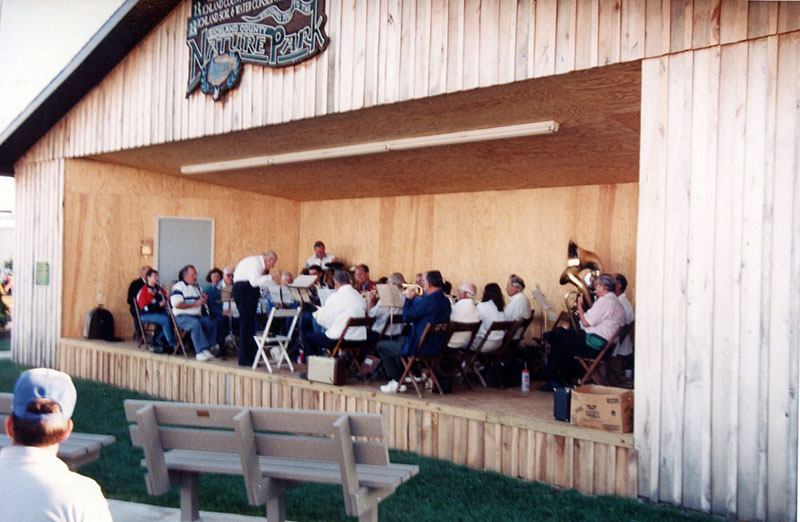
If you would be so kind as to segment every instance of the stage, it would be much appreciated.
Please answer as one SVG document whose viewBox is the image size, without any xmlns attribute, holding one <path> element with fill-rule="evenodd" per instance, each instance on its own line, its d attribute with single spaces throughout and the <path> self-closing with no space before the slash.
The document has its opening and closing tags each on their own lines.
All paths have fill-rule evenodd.
<svg viewBox="0 0 800 522">
<path fill-rule="evenodd" d="M 455 384 L 452 393 L 444 396 L 425 391 L 421 400 L 414 391 L 393 395 L 382 394 L 377 387 L 384 382 L 366 384 L 353 380 L 343 387 L 309 382 L 298 377 L 304 366 L 296 367 L 293 374 L 285 367 L 271 375 L 263 366 L 256 370 L 240 368 L 233 357 L 211 362 L 200 362 L 180 356 L 157 355 L 137 347 L 135 342 L 115 343 L 61 338 L 58 347 L 58 368 L 74 376 L 150 394 L 163 399 L 203 403 L 380 413 L 384 418 L 389 446 L 479 469 L 491 470 L 522 479 L 536 480 L 590 494 L 610 494 L 627 497 L 637 497 L 637 458 L 632 434 L 617 434 L 573 426 L 553 419 L 553 394 L 535 391 L 524 393 L 517 389 L 468 388 L 462 383 Z"/>
</svg>

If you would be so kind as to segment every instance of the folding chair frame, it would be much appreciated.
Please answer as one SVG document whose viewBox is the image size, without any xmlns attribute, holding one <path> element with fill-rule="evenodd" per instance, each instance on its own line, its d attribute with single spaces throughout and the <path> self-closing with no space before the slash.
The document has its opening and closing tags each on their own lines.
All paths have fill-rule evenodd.
<svg viewBox="0 0 800 522">
<path fill-rule="evenodd" d="M 291 341 L 292 336 L 301 313 L 301 308 L 292 308 L 290 309 L 273 307 L 271 311 L 264 329 L 260 335 L 253 335 L 257 346 L 257 352 L 252 365 L 252 369 L 256 369 L 260 360 L 263 360 L 269 372 L 273 373 L 272 366 L 266 354 L 265 347 L 270 346 L 277 347 L 280 351 L 280 355 L 276 364 L 276 369 L 279 370 L 284 360 L 285 360 L 291 372 L 294 372 L 294 368 L 287 351 L 288 346 Z M 293 318 L 291 322 L 286 335 L 274 335 L 270 336 L 269 333 L 275 318 L 287 318 L 289 317 Z"/>
<path fill-rule="evenodd" d="M 577 356 L 573 357 L 586 371 L 583 377 L 579 380 L 579 384 L 587 384 L 591 382 L 601 385 L 607 385 L 607 380 L 599 372 L 595 373 L 599 365 L 607 355 L 609 351 L 617 342 L 617 336 L 621 341 L 627 334 L 627 327 L 621 327 L 613 334 L 596 357 L 592 358 Z"/>
<path fill-rule="evenodd" d="M 461 322 L 451 322 L 452 326 L 443 350 L 443 354 L 448 354 L 449 351 L 455 352 L 457 363 L 457 373 L 459 373 L 470 391 L 472 386 L 469 383 L 465 367 L 469 351 L 480 328 L 481 323 L 478 321 L 469 323 Z M 449 347 L 449 343 L 453 335 L 458 332 L 470 332 L 469 338 L 462 347 L 457 348 Z"/>
<path fill-rule="evenodd" d="M 438 363 L 446 347 L 446 343 L 450 337 L 450 333 L 453 323 L 447 322 L 445 323 L 428 323 L 416 346 L 413 354 L 408 357 L 400 357 L 401 361 L 405 369 L 398 383 L 404 384 L 405 380 L 411 373 L 412 368 L 415 362 L 419 362 L 423 366 L 422 370 L 423 376 L 426 372 L 427 374 L 419 384 L 412 376 L 411 382 L 416 390 L 419 398 L 422 398 L 422 393 L 419 386 L 420 383 L 424 385 L 425 379 L 431 379 L 434 391 L 438 390 L 440 395 L 445 395 L 435 373 Z M 436 334 L 444 334 L 442 345 L 440 349 L 435 355 L 423 356 L 419 353 L 428 336 Z"/>
<path fill-rule="evenodd" d="M 351 317 L 348 321 L 339 338 L 335 346 L 328 351 L 330 356 L 335 357 L 339 357 L 342 352 L 350 353 L 352 357 L 352 361 L 349 368 L 351 371 L 354 369 L 361 373 L 361 364 L 359 360 L 360 352 L 369 348 L 368 334 L 363 341 L 347 341 L 345 337 L 349 329 L 362 327 L 366 329 L 367 335 L 375 320 L 373 317 L 366 316 L 364 317 Z M 350 342 L 350 346 L 345 344 Z"/>
<path fill-rule="evenodd" d="M 513 338 L 513 335 L 521 324 L 522 320 L 516 321 L 496 321 L 492 323 L 479 344 L 475 350 L 469 349 L 465 351 L 465 360 L 467 369 L 471 371 L 477 375 L 483 387 L 489 387 L 478 368 L 478 362 L 482 360 L 501 360 L 500 357 L 504 352 L 506 348 Z M 497 331 L 505 331 L 500 347 L 496 350 L 484 354 L 481 350 L 486 342 L 489 338 L 491 333 Z"/>
<path fill-rule="evenodd" d="M 178 347 L 180 350 L 184 356 L 184 357 L 188 358 L 188 356 L 183 339 L 187 332 L 181 329 L 177 324 L 170 300 L 167 297 L 166 303 L 166 307 L 171 320 L 173 326 L 173 330 L 176 336 L 176 346 L 174 351 L 174 355 L 178 355 Z"/>
<path fill-rule="evenodd" d="M 155 335 L 155 329 L 156 325 L 152 323 L 145 323 L 142 321 L 138 305 L 137 303 L 134 307 L 136 319 L 139 327 L 140 336 L 138 343 L 138 348 L 141 348 L 143 343 L 148 351 L 153 349 L 153 343 L 149 342 L 148 336 L 153 336 L 153 342 Z M 145 324 L 149 325 L 149 333 L 145 328 Z"/>
</svg>

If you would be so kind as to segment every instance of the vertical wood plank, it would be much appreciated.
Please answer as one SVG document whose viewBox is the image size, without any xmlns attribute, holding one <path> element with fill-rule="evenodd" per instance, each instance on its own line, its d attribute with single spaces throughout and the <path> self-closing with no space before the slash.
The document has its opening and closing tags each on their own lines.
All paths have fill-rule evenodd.
<svg viewBox="0 0 800 522">
<path fill-rule="evenodd" d="M 356 110 L 365 106 L 365 92 L 367 57 L 367 49 L 368 15 L 367 11 L 368 7 L 368 1 L 357 0 L 355 5 L 354 20 L 353 70 L 352 75 L 351 104 L 351 109 Z"/>
<path fill-rule="evenodd" d="M 640 59 L 644 57 L 645 49 L 645 9 L 646 3 L 642 1 L 635 1 L 631 2 L 623 2 L 621 10 L 621 28 L 620 61 L 630 61 Z"/>
<path fill-rule="evenodd" d="M 555 73 L 559 74 L 575 70 L 575 63 L 576 43 L 575 39 L 577 18 L 577 0 L 559 0 L 557 6 L 557 21 L 556 54 Z M 581 28 L 585 30 L 589 30 L 589 28 Z"/>
<path fill-rule="evenodd" d="M 575 62 L 575 69 L 578 70 L 590 68 L 598 65 L 599 9 L 599 0 L 585 0 L 577 3 L 576 26 L 575 43 L 576 41 Z"/>
<path fill-rule="evenodd" d="M 751 3 L 747 0 L 727 0 L 721 3 L 720 14 L 720 43 L 723 44 L 741 41 L 747 38 L 749 5 Z"/>
<path fill-rule="evenodd" d="M 659 56 L 669 52 L 670 46 L 671 23 L 670 18 L 671 14 L 670 5 L 670 0 L 646 0 L 645 9 L 645 57 L 652 57 Z"/>
<path fill-rule="evenodd" d="M 535 4 L 533 0 L 518 0 L 517 5 L 516 39 L 515 60 L 515 80 L 527 79 L 533 77 L 534 36 L 535 30 Z"/>
<path fill-rule="evenodd" d="M 599 26 L 598 45 L 598 55 L 599 65 L 608 65 L 614 63 L 618 63 L 620 58 L 620 47 L 621 39 L 620 35 L 621 19 L 621 6 L 619 0 L 600 0 L 599 4 L 598 21 Z"/>
<path fill-rule="evenodd" d="M 499 21 L 499 2 L 495 1 L 482 3 L 480 9 L 480 35 L 479 58 L 479 86 L 487 86 L 496 84 L 498 76 L 498 56 L 500 32 Z"/>
<path fill-rule="evenodd" d="M 778 15 L 778 2 L 771 2 L 750 2 L 748 6 L 748 17 L 747 38 L 752 39 L 777 33 Z"/>
<path fill-rule="evenodd" d="M 665 205 L 666 168 L 667 152 L 666 133 L 669 90 L 669 61 L 666 57 L 642 61 L 642 86 L 640 174 L 637 250 L 637 280 L 649 278 L 651 284 L 637 290 L 637 355 L 635 359 L 635 373 L 637 377 L 636 407 L 634 411 L 635 437 L 636 451 L 640 454 L 639 494 L 653 501 L 659 501 L 659 480 L 658 473 L 661 458 L 659 440 L 661 429 L 661 392 L 662 374 L 663 318 L 660 311 L 664 303 Z"/>
<path fill-rule="evenodd" d="M 693 3 L 687 2 L 683 0 L 672 0 L 670 7 L 670 52 L 675 53 L 689 49 L 692 42 Z"/>
<path fill-rule="evenodd" d="M 431 23 L 431 4 L 430 0 L 417 0 L 414 22 L 415 39 L 414 48 L 414 67 L 413 98 L 420 98 L 427 95 L 429 83 Z"/>
<path fill-rule="evenodd" d="M 446 92 L 447 84 L 448 62 L 447 47 L 448 49 L 448 4 L 446 0 L 434 0 L 431 10 L 430 31 L 430 43 L 429 74 L 427 96 L 434 96 Z"/>
<path fill-rule="evenodd" d="M 415 61 L 416 53 L 415 45 L 416 41 L 416 0 L 402 0 L 401 26 L 400 31 L 401 35 L 400 46 L 400 67 L 398 80 L 399 82 L 399 100 L 404 101 L 413 98 L 416 81 L 415 73 L 416 73 Z"/>
<path fill-rule="evenodd" d="M 467 465 L 474 469 L 484 469 L 484 459 L 483 461 L 484 447 L 483 423 L 477 420 L 469 419 L 467 422 L 467 446 L 468 450 L 467 455 Z"/>
<path fill-rule="evenodd" d="M 447 17 L 447 67 L 446 92 L 460 91 L 463 85 L 464 69 L 464 53 L 465 45 L 464 41 L 465 21 L 465 13 L 464 0 L 451 0 L 448 2 Z"/>
<path fill-rule="evenodd" d="M 365 47 L 364 99 L 363 106 L 368 107 L 374 106 L 378 103 L 379 69 L 379 58 L 382 46 L 385 46 L 385 42 L 381 37 L 381 28 L 382 23 L 381 16 L 381 10 L 385 2 L 366 2 L 366 34 L 364 43 Z"/>
<path fill-rule="evenodd" d="M 402 35 L 401 22 L 402 13 L 399 0 L 386 0 L 388 1 L 385 25 L 386 31 L 386 57 L 381 66 L 385 68 L 385 74 L 381 77 L 385 77 L 385 85 L 381 92 L 384 93 L 383 100 L 387 103 L 391 103 L 399 100 L 400 69 L 401 55 L 401 39 Z"/>
<path fill-rule="evenodd" d="M 719 44 L 720 40 L 720 17 L 721 11 L 720 0 L 694 0 L 693 17 L 694 15 L 693 25 L 692 47 L 696 49 Z"/>
<path fill-rule="evenodd" d="M 794 31 L 800 29 L 800 3 L 794 2 L 779 2 L 778 25 L 777 29 L 779 33 Z"/>
<path fill-rule="evenodd" d="M 590 441 L 574 439 L 573 448 L 573 487 L 584 494 L 590 495 L 594 493 L 594 469 L 599 468 L 596 461 L 595 446 L 596 444 Z"/>
<path fill-rule="evenodd" d="M 479 85 L 480 75 L 480 47 L 483 43 L 480 39 L 480 35 L 481 5 L 480 0 L 465 0 L 464 6 L 463 39 L 463 46 L 460 51 L 463 55 L 463 76 L 462 89 L 466 90 L 474 88 Z"/>
<path fill-rule="evenodd" d="M 515 55 L 516 45 L 515 36 L 517 33 L 516 26 L 517 14 L 516 10 L 517 4 L 516 0 L 500 0 L 498 28 L 498 51 L 497 62 L 498 66 L 497 77 L 497 83 L 508 83 L 514 81 L 515 73 Z"/>
<path fill-rule="evenodd" d="M 537 0 L 535 5 L 534 68 L 534 77 L 548 76 L 555 73 L 556 34 L 557 18 L 557 4 L 556 0 Z"/>
</svg>

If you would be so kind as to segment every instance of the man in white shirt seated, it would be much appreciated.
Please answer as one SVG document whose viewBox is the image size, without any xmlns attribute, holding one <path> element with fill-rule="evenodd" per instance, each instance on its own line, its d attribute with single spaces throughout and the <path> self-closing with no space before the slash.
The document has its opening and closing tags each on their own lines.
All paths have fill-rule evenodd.
<svg viewBox="0 0 800 522">
<path fill-rule="evenodd" d="M 315 253 L 306 261 L 306 268 L 316 265 L 320 267 L 324 270 L 328 268 L 326 264 L 339 261 L 335 255 L 326 253 L 325 244 L 321 241 L 315 241 L 314 248 Z"/>
<path fill-rule="evenodd" d="M 351 285 L 350 277 L 347 272 L 339 270 L 334 273 L 335 292 L 327 298 L 326 302 L 313 314 L 318 325 L 326 330 L 322 332 L 307 332 L 304 337 L 304 342 L 309 355 L 318 355 L 323 354 L 324 350 L 332 348 L 337 342 L 350 318 L 362 318 L 366 316 L 366 304 L 363 298 Z M 348 330 L 345 337 L 345 341 L 363 341 L 367 339 L 366 328 L 356 328 Z"/>
<path fill-rule="evenodd" d="M 212 352 L 218 351 L 217 338 L 217 323 L 207 315 L 203 315 L 205 309 L 207 313 L 207 296 L 202 293 L 197 282 L 197 273 L 194 265 L 186 265 L 179 273 L 179 281 L 173 285 L 170 301 L 178 327 L 189 332 L 192 340 L 197 360 L 204 361 L 216 359 Z"/>
<path fill-rule="evenodd" d="M 523 279 L 515 274 L 510 275 L 506 288 L 506 292 L 511 298 L 505 309 L 506 320 L 515 321 L 522 319 L 527 321 L 531 316 L 532 310 L 530 302 L 524 294 L 525 284 Z M 525 332 L 521 330 L 515 334 L 514 341 L 519 340 Z"/>
<path fill-rule="evenodd" d="M 561 328 L 557 328 L 545 335 L 551 344 L 551 351 L 544 374 L 548 382 L 539 388 L 540 391 L 550 391 L 565 384 L 568 377 L 567 372 L 572 364 L 573 356 L 588 357 L 596 357 L 611 337 L 625 325 L 625 312 L 615 293 L 617 283 L 612 275 L 603 273 L 599 276 L 596 289 L 597 299 L 587 312 L 584 308 L 582 294 L 578 299 L 578 310 L 583 330 L 578 332 Z"/>
<path fill-rule="evenodd" d="M 379 298 L 375 303 L 376 296 L 372 292 L 368 298 L 369 305 L 368 310 L 369 316 L 376 318 L 369 334 L 370 344 L 374 346 L 377 342 L 381 332 L 386 328 L 385 336 L 388 338 L 396 337 L 402 333 L 404 326 L 402 320 L 394 324 L 386 325 L 392 315 L 402 313 L 402 307 L 386 307 Z M 400 273 L 392 273 L 388 279 L 388 284 L 394 287 L 400 292 L 402 291 L 402 286 L 405 282 L 403 275 Z"/>
<path fill-rule="evenodd" d="M 476 323 L 480 322 L 480 313 L 474 302 L 474 298 L 477 292 L 476 286 L 471 281 L 463 281 L 457 290 L 457 301 L 452 307 L 450 320 L 454 322 L 467 323 Z M 470 332 L 456 332 L 452 334 L 447 347 L 456 349 L 461 348 L 469 341 Z"/>
<path fill-rule="evenodd" d="M 70 471 L 65 463 L 56 456 L 60 445 L 68 439 L 73 429 L 72 415 L 77 397 L 75 387 L 67 374 L 52 369 L 38 368 L 22 372 L 14 387 L 12 413 L 5 421 L 6 432 L 14 444 L 0 450 L 0 510 L 2 520 L 13 521 L 55 520 L 67 522 L 110 522 L 112 518 L 106 501 L 98 484 L 92 479 Z"/>
</svg>

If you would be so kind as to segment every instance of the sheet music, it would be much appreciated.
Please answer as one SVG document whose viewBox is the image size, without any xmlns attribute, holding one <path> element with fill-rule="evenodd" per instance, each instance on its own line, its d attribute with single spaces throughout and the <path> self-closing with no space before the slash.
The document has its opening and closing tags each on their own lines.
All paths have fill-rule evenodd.
<svg viewBox="0 0 800 522">
<path fill-rule="evenodd" d="M 380 284 L 376 285 L 381 305 L 388 307 L 402 308 L 404 303 L 405 298 L 397 288 L 388 284 Z"/>
<path fill-rule="evenodd" d="M 295 302 L 292 291 L 289 286 L 283 285 L 275 285 L 269 287 L 269 293 L 271 301 L 275 304 L 280 303 L 286 305 L 290 305 Z"/>
<path fill-rule="evenodd" d="M 531 294 L 533 297 L 539 304 L 543 311 L 547 311 L 553 309 L 553 307 L 541 290 L 537 283 L 535 290 L 531 290 Z"/>
<path fill-rule="evenodd" d="M 334 293 L 335 293 L 335 290 L 331 289 L 324 288 L 320 288 L 317 290 L 318 298 L 319 296 L 321 306 L 324 306 L 328 298 Z"/>
<path fill-rule="evenodd" d="M 316 276 L 312 275 L 298 275 L 294 280 L 289 286 L 291 288 L 308 288 L 315 284 L 316 280 Z"/>
</svg>

